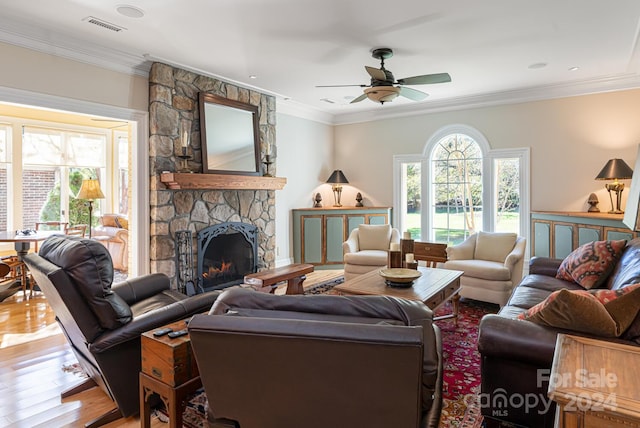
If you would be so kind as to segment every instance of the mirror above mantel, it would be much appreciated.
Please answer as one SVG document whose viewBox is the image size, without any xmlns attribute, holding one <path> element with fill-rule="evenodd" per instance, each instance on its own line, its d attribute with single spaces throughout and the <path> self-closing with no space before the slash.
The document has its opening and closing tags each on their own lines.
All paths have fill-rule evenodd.
<svg viewBox="0 0 640 428">
<path fill-rule="evenodd" d="M 258 111 L 258 107 L 250 104 L 217 96 L 209 93 L 201 92 L 199 96 L 199 106 L 202 142 L 203 168 L 203 173 L 219 174 L 260 175 L 260 137 Z"/>
</svg>

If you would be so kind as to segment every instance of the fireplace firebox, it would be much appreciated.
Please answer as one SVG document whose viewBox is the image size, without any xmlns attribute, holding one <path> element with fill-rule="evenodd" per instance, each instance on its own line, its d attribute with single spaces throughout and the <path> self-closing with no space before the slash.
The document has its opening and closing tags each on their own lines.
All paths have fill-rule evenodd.
<svg viewBox="0 0 640 428">
<path fill-rule="evenodd" d="M 200 291 L 208 291 L 222 289 L 234 285 L 242 283 L 245 275 L 257 272 L 257 227 L 250 224 L 238 222 L 227 222 L 210 226 L 197 233 L 198 256 L 197 275 Z"/>
</svg>

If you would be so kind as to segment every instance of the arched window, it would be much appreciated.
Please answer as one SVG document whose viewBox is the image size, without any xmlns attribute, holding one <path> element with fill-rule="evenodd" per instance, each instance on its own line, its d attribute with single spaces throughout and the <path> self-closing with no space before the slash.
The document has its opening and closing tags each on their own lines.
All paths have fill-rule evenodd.
<svg viewBox="0 0 640 428">
<path fill-rule="evenodd" d="M 421 155 L 399 155 L 394 157 L 394 224 L 402 230 L 410 231 L 414 239 L 455 244 L 462 242 L 466 237 L 480 230 L 514 232 L 528 238 L 528 219 L 529 148 L 492 150 L 487 140 L 477 129 L 464 125 L 450 125 L 440 129 L 429 138 Z"/>
</svg>

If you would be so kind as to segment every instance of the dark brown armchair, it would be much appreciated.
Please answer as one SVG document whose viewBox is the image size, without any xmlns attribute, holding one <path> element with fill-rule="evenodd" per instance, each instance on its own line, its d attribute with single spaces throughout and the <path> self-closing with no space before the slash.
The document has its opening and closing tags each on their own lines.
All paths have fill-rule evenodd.
<svg viewBox="0 0 640 428">
<path fill-rule="evenodd" d="M 108 250 L 97 241 L 62 235 L 54 235 L 41 244 L 39 252 L 26 255 L 24 260 L 35 280 L 47 299 L 82 368 L 89 377 L 88 382 L 62 394 L 67 396 L 98 384 L 118 407 L 84 426 L 96 427 L 120 418 L 134 415 L 139 412 L 139 373 L 141 369 L 141 333 L 209 310 L 220 292 L 211 292 L 189 297 L 170 288 L 169 278 L 162 274 L 152 274 L 130 279 L 112 286 L 113 276 L 113 265 Z"/>
<path fill-rule="evenodd" d="M 190 338 L 208 401 L 208 419 L 211 427 L 267 428 L 322 427 L 343 428 L 437 427 L 441 413 L 442 363 L 439 329 L 432 324 L 432 312 L 422 303 L 382 296 L 358 296 L 354 297 L 323 295 L 301 296 L 278 296 L 238 288 L 225 291 L 215 303 L 209 315 L 195 315 L 189 324 Z"/>
</svg>

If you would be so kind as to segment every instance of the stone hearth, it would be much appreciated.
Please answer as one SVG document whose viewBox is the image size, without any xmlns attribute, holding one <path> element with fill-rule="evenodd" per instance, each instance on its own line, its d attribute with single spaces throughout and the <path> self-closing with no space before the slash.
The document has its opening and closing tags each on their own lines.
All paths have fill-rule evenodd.
<svg viewBox="0 0 640 428">
<path fill-rule="evenodd" d="M 169 190 L 160 180 L 160 174 L 166 171 L 175 172 L 180 169 L 181 142 L 179 136 L 179 123 L 182 118 L 192 122 L 190 143 L 187 154 L 193 157 L 189 162 L 190 170 L 202 173 L 202 158 L 198 104 L 198 92 L 206 92 L 259 106 L 261 157 L 263 161 L 267 145 L 276 146 L 275 135 L 275 101 L 274 97 L 161 63 L 153 63 L 149 76 L 150 168 L 150 226 L 151 242 L 150 251 L 151 271 L 166 273 L 171 279 L 173 288 L 177 287 L 176 272 L 176 249 L 175 232 L 190 229 L 194 238 L 193 246 L 194 260 L 198 259 L 195 238 L 199 231 L 211 225 L 227 222 L 241 222 L 255 225 L 258 229 L 258 268 L 273 268 L 275 263 L 275 190 Z M 193 266 L 195 275 L 198 266 Z"/>
</svg>

